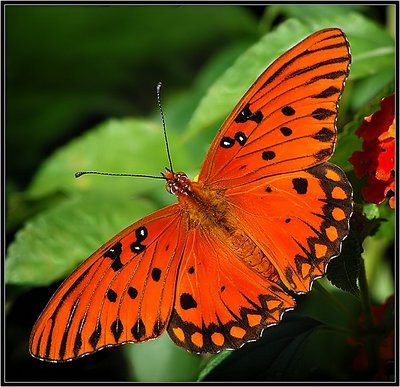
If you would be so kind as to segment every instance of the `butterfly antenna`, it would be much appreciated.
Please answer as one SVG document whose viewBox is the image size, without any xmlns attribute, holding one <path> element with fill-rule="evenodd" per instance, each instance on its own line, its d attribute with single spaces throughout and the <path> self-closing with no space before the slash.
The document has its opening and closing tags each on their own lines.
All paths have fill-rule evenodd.
<svg viewBox="0 0 400 387">
<path fill-rule="evenodd" d="M 161 179 L 165 180 L 166 178 L 163 176 L 157 176 L 141 174 L 118 173 L 101 172 L 97 171 L 96 171 L 80 171 L 75 173 L 75 177 L 78 178 L 83 175 L 88 174 L 97 175 L 116 176 L 122 176 L 137 177 L 148 178 L 157 179 Z"/>
<path fill-rule="evenodd" d="M 78 178 L 83 175 L 89 174 L 96 175 L 119 176 L 141 177 L 145 178 L 162 179 L 166 180 L 166 178 L 162 173 L 161 176 L 157 176 L 141 174 L 117 173 L 102 172 L 96 171 L 79 171 L 75 173 L 75 177 Z M 157 85 L 157 100 L 162 122 L 164 136 L 165 142 L 168 161 L 169 161 L 170 171 L 173 172 L 173 167 L 170 152 L 167 134 L 165 120 L 163 111 L 161 103 L 160 92 L 161 87 L 162 83 L 160 81 Z"/>
<path fill-rule="evenodd" d="M 173 168 L 172 163 L 169 146 L 166 128 L 165 120 L 161 102 L 160 92 L 162 84 L 160 81 L 157 85 L 157 100 L 161 118 L 162 122 L 164 136 L 168 161 L 170 166 L 170 171 L 173 172 Z"/>
</svg>

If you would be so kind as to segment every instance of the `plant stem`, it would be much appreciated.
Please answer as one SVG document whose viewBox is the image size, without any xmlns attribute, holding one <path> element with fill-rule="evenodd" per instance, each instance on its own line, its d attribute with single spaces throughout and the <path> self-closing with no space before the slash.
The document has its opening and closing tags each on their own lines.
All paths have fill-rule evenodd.
<svg viewBox="0 0 400 387">
<path fill-rule="evenodd" d="M 366 274 L 364 259 L 361 256 L 361 262 L 359 276 L 358 278 L 359 282 L 361 301 L 365 317 L 367 329 L 368 331 L 372 331 L 374 328 L 372 312 L 370 299 L 369 295 L 368 284 Z"/>
<path fill-rule="evenodd" d="M 361 262 L 359 276 L 358 278 L 359 282 L 361 301 L 364 313 L 365 319 L 366 329 L 366 333 L 364 341 L 369 363 L 370 365 L 370 369 L 373 373 L 377 372 L 379 359 L 378 358 L 379 344 L 379 340 L 375 328 L 372 311 L 367 280 L 364 260 L 365 259 L 361 258 Z"/>
</svg>

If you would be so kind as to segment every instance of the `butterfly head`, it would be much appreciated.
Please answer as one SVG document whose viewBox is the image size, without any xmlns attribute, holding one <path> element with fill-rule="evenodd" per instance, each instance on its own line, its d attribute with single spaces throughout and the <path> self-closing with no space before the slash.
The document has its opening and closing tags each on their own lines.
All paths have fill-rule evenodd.
<svg viewBox="0 0 400 387">
<path fill-rule="evenodd" d="M 166 186 L 166 190 L 170 193 L 177 196 L 187 194 L 191 191 L 191 183 L 187 175 L 183 172 L 174 172 L 167 168 L 166 167 L 166 171 L 162 173 L 163 177 L 167 180 Z"/>
</svg>

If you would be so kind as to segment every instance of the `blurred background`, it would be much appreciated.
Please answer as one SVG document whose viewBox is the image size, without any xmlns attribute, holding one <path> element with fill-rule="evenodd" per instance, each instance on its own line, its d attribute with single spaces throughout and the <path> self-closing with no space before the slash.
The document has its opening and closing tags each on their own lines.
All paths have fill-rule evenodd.
<svg viewBox="0 0 400 387">
<path fill-rule="evenodd" d="M 82 260 L 116 232 L 140 217 L 168 202 L 163 187 L 154 193 L 155 182 L 133 181 L 95 180 L 90 177 L 74 180 L 73 172 L 82 168 L 120 172 L 159 174 L 166 164 L 164 147 L 155 91 L 158 81 L 164 82 L 161 93 L 175 163 L 182 169 L 195 174 L 218 127 L 234 104 L 220 98 L 198 113 L 198 108 L 214 83 L 223 78 L 221 89 L 229 95 L 229 82 L 244 81 L 237 92 L 239 97 L 251 84 L 244 75 L 228 73 L 229 68 L 266 34 L 279 28 L 293 31 L 286 45 L 286 49 L 307 35 L 299 36 L 289 27 L 298 24 L 314 30 L 335 20 L 348 26 L 352 52 L 368 52 L 368 44 L 389 47 L 389 51 L 369 60 L 370 70 L 355 59 L 355 76 L 349 82 L 352 94 L 344 95 L 340 121 L 343 127 L 373 99 L 393 89 L 393 35 L 395 19 L 394 7 L 380 6 L 197 6 L 15 5 L 4 6 L 6 129 L 6 236 L 8 261 L 13 261 L 6 269 L 7 298 L 6 302 L 5 349 L 6 380 L 11 381 L 177 381 L 196 380 L 207 359 L 189 354 L 171 344 L 167 335 L 154 342 L 105 350 L 71 363 L 53 365 L 31 358 L 28 352 L 29 335 L 36 319 L 62 279 Z M 89 213 L 111 213 L 110 218 L 83 221 L 76 207 L 87 206 Z M 339 162 L 351 174 L 347 159 L 359 141 L 353 139 Z M 382 283 L 393 276 L 393 263 L 383 257 L 385 268 Z M 379 288 L 377 298 L 381 303 L 392 290 L 389 284 L 387 289 Z M 382 246 L 388 257 L 393 249 L 393 239 L 387 238 Z M 75 234 L 66 228 L 68 223 L 73 225 Z M 269 56 L 274 59 L 279 55 L 273 50 Z M 66 264 L 64 258 L 69 253 L 72 258 Z M 92 236 L 97 226 L 101 235 Z M 327 371 L 323 378 L 334 377 Z M 352 16 L 358 23 L 349 24 Z M 29 266 L 28 259 L 37 266 Z"/>
</svg>

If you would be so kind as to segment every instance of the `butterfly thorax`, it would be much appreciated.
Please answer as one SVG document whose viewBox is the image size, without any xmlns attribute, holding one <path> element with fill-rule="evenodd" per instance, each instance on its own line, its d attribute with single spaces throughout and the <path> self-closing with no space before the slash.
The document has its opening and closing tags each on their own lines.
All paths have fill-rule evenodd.
<svg viewBox="0 0 400 387">
<path fill-rule="evenodd" d="M 227 223 L 226 215 L 227 211 L 226 201 L 223 190 L 216 190 L 200 182 L 190 180 L 184 172 L 173 172 L 168 169 L 163 174 L 167 181 L 166 186 L 167 191 L 173 195 L 177 196 L 179 203 L 189 219 L 192 227 L 200 226 L 201 225 L 205 227 L 225 224 Z"/>
</svg>

